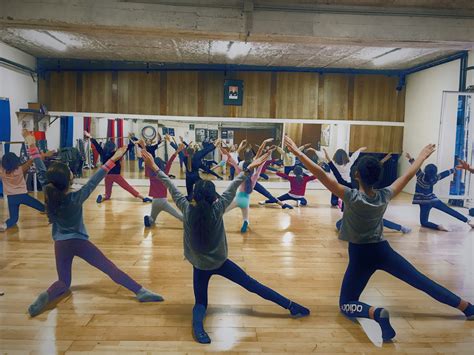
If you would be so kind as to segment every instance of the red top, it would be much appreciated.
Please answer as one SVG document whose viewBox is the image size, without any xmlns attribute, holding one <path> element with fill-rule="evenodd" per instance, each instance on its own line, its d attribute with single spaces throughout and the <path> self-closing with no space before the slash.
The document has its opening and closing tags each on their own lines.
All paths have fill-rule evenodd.
<svg viewBox="0 0 474 355">
<path fill-rule="evenodd" d="M 148 176 L 150 180 L 149 196 L 155 198 L 167 198 L 167 189 L 163 183 L 156 177 L 154 172 L 148 167 L 146 167 L 146 176 Z M 165 168 L 164 173 L 168 175 L 171 168 L 173 162 L 177 155 L 175 152 L 170 158 L 167 163 Z"/>
<path fill-rule="evenodd" d="M 289 193 L 294 195 L 301 196 L 305 196 L 306 186 L 308 182 L 316 179 L 316 177 L 314 176 L 304 176 L 300 179 L 299 179 L 295 176 L 290 176 L 286 174 L 277 171 L 277 175 L 289 181 L 290 183 L 290 189 Z"/>
</svg>

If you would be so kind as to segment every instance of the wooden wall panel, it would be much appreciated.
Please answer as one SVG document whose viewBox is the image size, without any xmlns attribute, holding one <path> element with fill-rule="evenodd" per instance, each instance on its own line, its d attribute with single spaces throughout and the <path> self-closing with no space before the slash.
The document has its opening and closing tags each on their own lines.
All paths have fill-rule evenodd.
<svg viewBox="0 0 474 355">
<path fill-rule="evenodd" d="M 270 110 L 271 102 L 270 98 L 271 90 L 271 72 L 240 72 L 235 75 L 235 79 L 243 80 L 244 84 L 244 94 L 242 106 L 227 106 L 229 109 L 231 117 L 242 117 L 265 118 L 270 117 Z"/>
<path fill-rule="evenodd" d="M 64 72 L 66 73 L 51 72 L 49 75 L 50 84 L 49 82 L 50 93 L 49 100 L 49 105 L 54 108 L 58 111 L 76 111 L 76 72 Z M 59 87 L 62 90 L 55 90 Z"/>
<path fill-rule="evenodd" d="M 399 92 L 396 90 L 398 78 L 387 77 L 379 75 L 359 75 L 355 77 L 354 92 L 354 110 L 353 119 L 360 120 L 389 121 L 396 121 L 401 122 L 404 118 L 404 92 Z"/>
<path fill-rule="evenodd" d="M 276 118 L 309 119 L 318 119 L 318 97 L 319 75 L 315 73 L 299 73 L 281 72 L 277 74 L 276 99 Z"/>
<path fill-rule="evenodd" d="M 350 134 L 350 152 L 354 151 L 363 146 L 368 147 L 367 152 L 383 152 L 402 153 L 403 135 L 403 127 L 373 126 L 352 126 Z"/>
<path fill-rule="evenodd" d="M 324 74 L 324 91 L 320 97 L 320 104 L 322 104 L 322 116 L 318 117 L 320 119 L 348 119 L 349 81 L 349 76 L 344 74 Z"/>
<path fill-rule="evenodd" d="M 310 119 L 375 120 L 404 122 L 405 91 L 396 92 L 397 78 L 373 75 L 361 75 L 273 72 L 235 72 L 227 75 L 223 72 L 171 72 L 140 72 L 51 72 L 38 82 L 39 98 L 52 111 L 71 111 L 199 116 L 205 116 Z M 401 150 L 403 130 L 399 128 L 381 127 L 353 127 L 351 135 L 351 146 L 369 145 L 374 151 Z M 223 106 L 223 83 L 226 78 L 244 80 L 244 98 L 242 106 Z M 302 140 L 303 136 L 302 126 L 292 132 Z"/>
<path fill-rule="evenodd" d="M 224 83 L 225 77 L 223 72 L 201 72 L 199 76 L 199 81 L 201 90 L 198 91 L 199 101 L 200 103 L 202 101 L 202 116 L 206 116 L 221 117 L 226 116 L 227 110 L 223 103 L 224 91 Z"/>
<path fill-rule="evenodd" d="M 82 106 L 84 112 L 115 113 L 113 105 L 112 90 L 112 72 L 83 72 L 83 83 Z"/>
<path fill-rule="evenodd" d="M 158 72 L 147 73 L 141 72 L 118 72 L 118 113 L 145 114 L 155 114 L 160 112 L 160 73 Z"/>
<path fill-rule="evenodd" d="M 186 72 L 167 72 L 167 114 L 170 115 L 197 116 L 198 100 L 198 72 Z"/>
</svg>

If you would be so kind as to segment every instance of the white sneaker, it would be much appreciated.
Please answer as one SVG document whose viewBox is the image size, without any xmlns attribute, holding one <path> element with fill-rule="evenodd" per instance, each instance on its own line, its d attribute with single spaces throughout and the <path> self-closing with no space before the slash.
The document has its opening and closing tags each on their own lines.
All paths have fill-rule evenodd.
<svg viewBox="0 0 474 355">
<path fill-rule="evenodd" d="M 6 223 L 2 223 L 4 224 L 0 224 L 0 232 L 5 232 L 7 228 L 7 227 Z"/>
<path fill-rule="evenodd" d="M 259 203 L 258 201 L 259 205 L 266 205 L 267 204 L 266 201 L 259 201 Z"/>
</svg>

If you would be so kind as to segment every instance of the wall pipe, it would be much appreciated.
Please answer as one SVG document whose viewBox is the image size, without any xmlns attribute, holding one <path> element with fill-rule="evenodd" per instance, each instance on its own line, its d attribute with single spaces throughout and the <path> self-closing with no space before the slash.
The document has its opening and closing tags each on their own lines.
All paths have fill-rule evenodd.
<svg viewBox="0 0 474 355">
<path fill-rule="evenodd" d="M 35 75 L 38 73 L 33 69 L 28 67 L 10 60 L 2 57 L 0 57 L 0 65 L 10 68 L 12 68 L 26 74 L 31 75 Z"/>
</svg>

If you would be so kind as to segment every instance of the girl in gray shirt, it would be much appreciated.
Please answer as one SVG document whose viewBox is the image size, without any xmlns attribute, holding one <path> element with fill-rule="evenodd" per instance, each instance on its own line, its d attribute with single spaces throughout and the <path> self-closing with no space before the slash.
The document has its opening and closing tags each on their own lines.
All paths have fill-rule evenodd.
<svg viewBox="0 0 474 355">
<path fill-rule="evenodd" d="M 383 341 L 390 341 L 396 334 L 390 323 L 388 310 L 381 308 L 377 308 L 359 301 L 360 296 L 372 275 L 379 269 L 389 273 L 416 288 L 426 293 L 438 301 L 461 310 L 469 320 L 474 320 L 474 306 L 430 279 L 419 271 L 405 259 L 391 248 L 389 244 L 383 237 L 383 216 L 390 200 L 399 193 L 414 176 L 422 164 L 435 150 L 435 145 L 429 145 L 424 148 L 406 173 L 395 181 L 391 186 L 378 190 L 373 187 L 379 182 L 382 172 L 382 166 L 378 160 L 369 156 L 361 158 L 355 167 L 355 177 L 359 184 L 359 189 L 351 189 L 340 184 L 331 178 L 317 165 L 301 152 L 290 138 L 286 136 L 285 144 L 316 177 L 334 194 L 344 201 L 345 207 L 339 239 L 349 242 L 349 263 L 342 283 L 339 302 L 341 311 L 348 317 L 367 318 L 375 320 L 381 327 Z"/>
<path fill-rule="evenodd" d="M 267 154 L 252 162 L 245 171 L 240 173 L 231 183 L 221 196 L 216 193 L 215 186 L 212 181 L 202 180 L 198 181 L 194 188 L 193 198 L 191 202 L 177 189 L 169 177 L 160 170 L 149 153 L 142 151 L 142 155 L 146 165 L 152 169 L 167 188 L 176 204 L 183 214 L 183 223 L 184 231 L 183 235 L 184 253 L 185 258 L 193 265 L 193 282 L 195 298 L 195 305 L 193 309 L 193 333 L 196 340 L 200 343 L 210 343 L 211 339 L 204 330 L 203 323 L 208 303 L 208 286 L 210 279 L 213 275 L 220 275 L 238 284 L 248 290 L 289 310 L 292 316 L 300 317 L 309 315 L 310 310 L 288 299 L 271 289 L 263 285 L 248 275 L 236 264 L 228 258 L 228 250 L 223 215 L 228 207 L 234 199 L 237 190 L 250 174 L 250 170 L 256 168 L 265 162 L 270 154 Z"/>
</svg>

